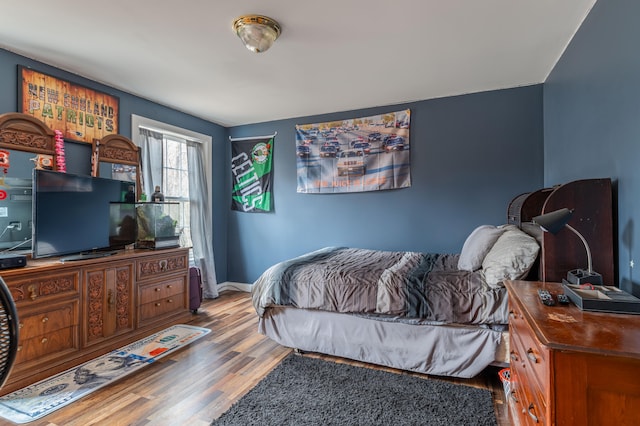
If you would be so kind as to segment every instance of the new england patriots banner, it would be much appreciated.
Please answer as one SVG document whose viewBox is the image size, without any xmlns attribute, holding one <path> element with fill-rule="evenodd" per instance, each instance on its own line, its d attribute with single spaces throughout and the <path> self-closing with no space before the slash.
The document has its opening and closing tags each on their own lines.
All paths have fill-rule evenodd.
<svg viewBox="0 0 640 426">
<path fill-rule="evenodd" d="M 232 145 L 231 169 L 232 177 L 232 210 L 254 213 L 260 213 L 271 212 L 273 207 L 272 198 L 272 171 L 273 145 L 275 139 L 275 135 L 246 138 L 230 138 Z"/>
</svg>

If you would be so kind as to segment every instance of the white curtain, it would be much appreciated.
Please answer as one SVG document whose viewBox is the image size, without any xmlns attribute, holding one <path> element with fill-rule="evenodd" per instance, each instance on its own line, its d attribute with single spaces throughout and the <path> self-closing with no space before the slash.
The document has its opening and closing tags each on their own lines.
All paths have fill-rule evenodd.
<svg viewBox="0 0 640 426">
<path fill-rule="evenodd" d="M 191 231 L 192 250 L 195 266 L 200 267 L 203 287 L 203 297 L 208 298 L 217 298 L 218 294 L 212 243 L 213 239 L 212 233 L 211 212 L 204 162 L 204 155 L 202 143 L 187 141 L 187 157 L 189 172 L 190 225 Z M 163 134 L 144 128 L 140 128 L 140 143 L 142 163 L 143 190 L 149 196 L 153 193 L 154 187 L 162 184 L 163 146 Z"/>
<path fill-rule="evenodd" d="M 187 156 L 189 175 L 190 223 L 193 248 L 193 254 L 196 265 L 200 267 L 203 281 L 203 294 L 205 298 L 214 298 L 218 297 L 217 283 L 213 253 L 212 237 L 211 209 L 204 165 L 204 156 L 202 144 L 197 142 L 187 141 Z"/>
<path fill-rule="evenodd" d="M 144 128 L 140 128 L 140 144 L 142 161 L 142 184 L 141 193 L 145 193 L 149 199 L 156 185 L 162 185 L 163 144 L 163 134 Z M 158 167 L 151 167 L 151 165 L 158 165 Z"/>
</svg>

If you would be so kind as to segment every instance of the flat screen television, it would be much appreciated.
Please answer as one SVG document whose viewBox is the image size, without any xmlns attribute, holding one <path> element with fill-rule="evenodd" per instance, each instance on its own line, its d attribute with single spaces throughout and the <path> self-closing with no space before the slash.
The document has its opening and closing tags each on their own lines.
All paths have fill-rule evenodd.
<svg viewBox="0 0 640 426">
<path fill-rule="evenodd" d="M 136 188 L 134 183 L 111 179 L 79 175 L 34 169 L 32 191 L 33 195 L 32 218 L 33 227 L 32 236 L 32 258 L 71 255 L 60 259 L 64 261 L 105 256 L 114 253 L 110 250 L 115 248 L 110 242 L 110 237 L 113 232 L 110 215 L 111 203 L 123 203 L 127 198 L 127 193 Z M 129 240 L 117 239 L 118 248 L 135 241 L 135 235 L 131 234 Z"/>
</svg>

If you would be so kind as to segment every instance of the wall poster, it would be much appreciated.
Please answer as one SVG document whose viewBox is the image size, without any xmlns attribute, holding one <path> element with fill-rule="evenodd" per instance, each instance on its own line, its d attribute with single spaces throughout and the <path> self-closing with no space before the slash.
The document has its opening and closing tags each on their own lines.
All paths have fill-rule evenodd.
<svg viewBox="0 0 640 426">
<path fill-rule="evenodd" d="M 18 103 L 18 111 L 32 116 L 42 121 L 53 130 L 58 130 L 62 132 L 64 139 L 90 143 L 105 136 L 118 133 L 119 117 L 119 98 L 108 94 L 62 80 L 26 67 L 19 66 Z"/>
<path fill-rule="evenodd" d="M 297 185 L 297 193 L 336 193 L 373 191 L 411 187 L 410 168 L 410 109 L 367 117 L 319 123 L 296 125 Z"/>
<path fill-rule="evenodd" d="M 231 169 L 232 175 L 232 198 L 231 209 L 243 212 L 258 213 L 264 213 L 273 211 L 273 196 L 272 192 L 273 178 L 272 170 L 273 148 L 275 139 L 275 135 L 244 138 L 230 138 L 232 145 Z"/>
</svg>

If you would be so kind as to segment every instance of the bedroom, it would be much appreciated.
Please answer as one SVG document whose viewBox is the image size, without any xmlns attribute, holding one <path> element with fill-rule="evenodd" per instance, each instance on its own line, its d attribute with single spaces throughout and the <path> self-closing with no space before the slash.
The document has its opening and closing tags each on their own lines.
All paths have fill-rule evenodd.
<svg viewBox="0 0 640 426">
<path fill-rule="evenodd" d="M 633 17 L 638 15 L 638 6 L 628 1 L 598 2 L 545 84 L 412 103 L 406 105 L 416 111 L 411 129 L 416 141 L 425 140 L 423 145 L 415 144 L 412 188 L 408 190 L 324 197 L 295 194 L 292 183 L 294 154 L 287 148 L 293 139 L 293 127 L 307 118 L 224 128 L 125 94 L 119 96 L 130 112 L 145 115 L 156 114 L 159 119 L 204 133 L 212 134 L 217 148 L 224 154 L 214 160 L 214 225 L 217 272 L 220 282 L 251 282 L 268 266 L 276 261 L 326 245 L 345 244 L 370 247 L 416 248 L 429 241 L 429 251 L 453 251 L 459 249 L 466 235 L 478 224 L 503 222 L 507 201 L 519 192 L 580 178 L 610 176 L 616 183 L 618 273 L 620 282 L 628 288 L 637 285 L 630 263 L 634 259 L 640 238 L 633 223 L 638 209 L 639 173 L 636 165 L 639 152 L 637 141 L 637 92 L 640 87 L 639 68 L 634 42 L 638 35 Z M 275 131 L 281 144 L 276 150 L 277 173 L 276 214 L 263 217 L 232 214 L 228 210 L 228 177 L 224 159 L 228 156 L 226 137 L 269 134 Z M 2 111 L 15 111 L 16 65 L 23 64 L 99 88 L 103 86 L 6 51 L 0 51 L 0 83 L 2 87 Z M 338 218 L 329 227 L 319 230 L 317 224 L 327 217 Z M 498 129 L 489 127 L 484 120 L 495 123 L 497 117 L 507 123 Z M 356 111 L 360 115 L 387 110 L 380 107 Z M 345 114 L 336 112 L 312 118 L 331 119 Z M 127 121 L 123 119 L 123 134 L 129 131 Z M 401 221 L 388 222 L 390 217 L 401 217 Z M 358 215 L 362 211 L 371 212 L 364 217 Z M 365 227 L 367 232 L 352 232 Z M 465 158 L 460 152 L 472 153 Z"/>
</svg>

